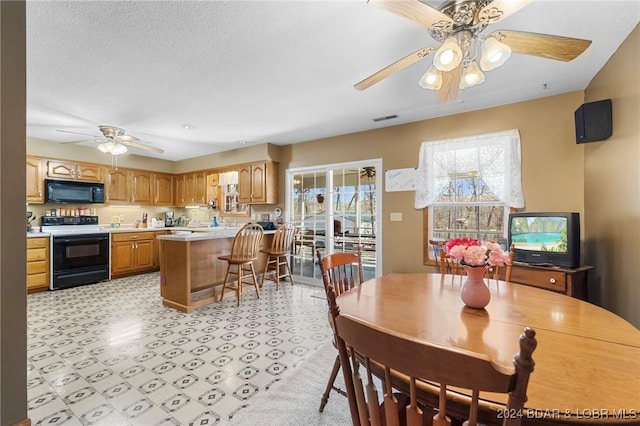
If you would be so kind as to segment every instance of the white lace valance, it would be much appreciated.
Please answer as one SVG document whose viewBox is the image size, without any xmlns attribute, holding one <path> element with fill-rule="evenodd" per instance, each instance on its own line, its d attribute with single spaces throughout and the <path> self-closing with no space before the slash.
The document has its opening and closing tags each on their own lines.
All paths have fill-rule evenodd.
<svg viewBox="0 0 640 426">
<path fill-rule="evenodd" d="M 452 174 L 476 171 L 500 201 L 513 208 L 524 208 L 524 200 L 521 181 L 521 160 L 520 139 L 518 129 L 461 138 L 423 142 L 420 149 L 415 198 L 415 208 L 423 208 L 432 204 L 443 190 L 449 186 Z"/>
</svg>

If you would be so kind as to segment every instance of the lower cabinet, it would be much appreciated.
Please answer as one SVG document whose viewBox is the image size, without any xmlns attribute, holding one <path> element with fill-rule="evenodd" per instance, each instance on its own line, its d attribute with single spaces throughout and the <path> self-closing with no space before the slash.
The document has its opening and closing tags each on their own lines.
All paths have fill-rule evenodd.
<svg viewBox="0 0 640 426">
<path fill-rule="evenodd" d="M 165 231 L 141 231 L 139 232 L 133 232 L 113 233 L 111 237 L 111 272 L 112 278 L 115 278 L 143 273 L 153 271 L 159 268 L 158 244 L 156 240 L 157 235 L 165 234 Z"/>
<path fill-rule="evenodd" d="M 27 289 L 28 293 L 47 290 L 49 285 L 50 275 L 49 267 L 50 261 L 49 253 L 50 247 L 49 237 L 35 237 L 31 238 L 27 238 Z"/>
<path fill-rule="evenodd" d="M 154 261 L 153 257 L 154 253 L 155 232 L 133 232 L 131 233 L 115 233 L 112 235 L 111 252 L 111 273 L 113 278 L 154 270 Z"/>
</svg>

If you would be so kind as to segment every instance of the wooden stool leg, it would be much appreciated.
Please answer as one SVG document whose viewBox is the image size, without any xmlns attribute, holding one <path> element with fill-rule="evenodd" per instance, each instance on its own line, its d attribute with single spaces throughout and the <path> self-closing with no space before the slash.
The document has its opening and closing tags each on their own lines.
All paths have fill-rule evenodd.
<svg viewBox="0 0 640 426">
<path fill-rule="evenodd" d="M 255 273 L 254 267 L 252 262 L 249 263 L 250 270 L 252 275 L 255 288 L 257 296 L 257 298 L 260 298 L 259 288 Z"/>
<path fill-rule="evenodd" d="M 276 256 L 275 259 L 275 275 L 276 289 L 277 291 L 279 287 L 280 275 L 280 256 Z"/>
<path fill-rule="evenodd" d="M 242 265 L 237 265 L 237 278 L 238 278 L 236 290 L 237 298 L 237 306 L 240 306 L 242 290 L 243 277 L 242 270 Z"/>
<path fill-rule="evenodd" d="M 266 275 L 267 275 L 270 262 L 271 256 L 268 256 L 267 259 L 267 263 L 266 261 L 265 266 L 261 280 L 260 287 L 262 288 L 263 284 L 264 286 L 264 282 Z"/>
<path fill-rule="evenodd" d="M 227 280 L 229 275 L 229 271 L 231 266 L 232 265 L 228 264 L 227 267 L 223 284 L 222 292 L 221 293 L 220 302 L 223 301 L 224 293 L 225 289 L 227 285 Z"/>
</svg>

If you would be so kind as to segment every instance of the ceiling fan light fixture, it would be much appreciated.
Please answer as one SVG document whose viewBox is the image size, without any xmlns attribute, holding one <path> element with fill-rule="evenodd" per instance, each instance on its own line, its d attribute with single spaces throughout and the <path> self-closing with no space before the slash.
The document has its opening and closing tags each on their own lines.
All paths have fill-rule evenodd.
<svg viewBox="0 0 640 426">
<path fill-rule="evenodd" d="M 511 54 L 511 48 L 507 45 L 499 41 L 493 37 L 489 37 L 483 42 L 480 63 L 481 70 L 489 71 L 501 66 L 507 61 Z"/>
<path fill-rule="evenodd" d="M 115 142 L 111 140 L 107 140 L 109 141 L 99 144 L 97 147 L 101 152 L 105 153 L 109 153 L 115 156 L 123 154 L 127 152 L 128 150 L 126 146 L 120 143 Z"/>
<path fill-rule="evenodd" d="M 465 89 L 473 86 L 478 85 L 483 83 L 485 79 L 484 75 L 477 65 L 475 61 L 472 61 L 465 65 L 460 82 L 460 89 Z"/>
<path fill-rule="evenodd" d="M 439 90 L 442 85 L 442 75 L 440 71 L 432 64 L 427 71 L 422 76 L 419 81 L 419 85 L 424 89 L 435 90 Z"/>
<path fill-rule="evenodd" d="M 459 45 L 455 37 L 449 37 L 444 42 L 440 48 L 436 52 L 434 59 L 434 65 L 438 70 L 447 72 L 456 68 L 462 60 L 463 56 L 462 50 Z"/>
<path fill-rule="evenodd" d="M 126 146 L 122 144 L 115 144 L 115 147 L 112 152 L 112 155 L 118 155 L 125 154 L 128 150 Z"/>
</svg>

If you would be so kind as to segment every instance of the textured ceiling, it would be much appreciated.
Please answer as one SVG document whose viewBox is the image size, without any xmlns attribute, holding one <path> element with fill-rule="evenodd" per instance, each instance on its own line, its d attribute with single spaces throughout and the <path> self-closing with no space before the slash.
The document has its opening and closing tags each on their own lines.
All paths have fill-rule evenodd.
<svg viewBox="0 0 640 426">
<path fill-rule="evenodd" d="M 389 64 L 425 46 L 438 46 L 422 26 L 361 1 L 27 1 L 27 135 L 53 141 L 78 141 L 84 137 L 55 131 L 64 130 L 99 135 L 98 124 L 117 125 L 146 143 L 165 150 L 164 155 L 131 149 L 133 153 L 171 160 L 178 160 L 236 148 L 240 142 L 284 145 L 436 117 L 584 89 L 640 20 L 639 1 L 535 1 L 510 17 L 488 27 L 484 34 L 500 28 L 546 33 L 593 40 L 592 45 L 574 61 L 567 63 L 514 53 L 504 66 L 487 73 L 485 84 L 462 91 L 458 102 L 438 104 L 435 92 L 422 90 L 416 82 L 432 61 L 432 56 L 408 67 L 364 91 L 355 90 L 352 85 Z M 377 123 L 372 119 L 395 114 L 398 118 Z M 196 126 L 192 131 L 183 128 L 184 123 Z M 436 8 L 441 2 L 427 1 Z"/>
</svg>

